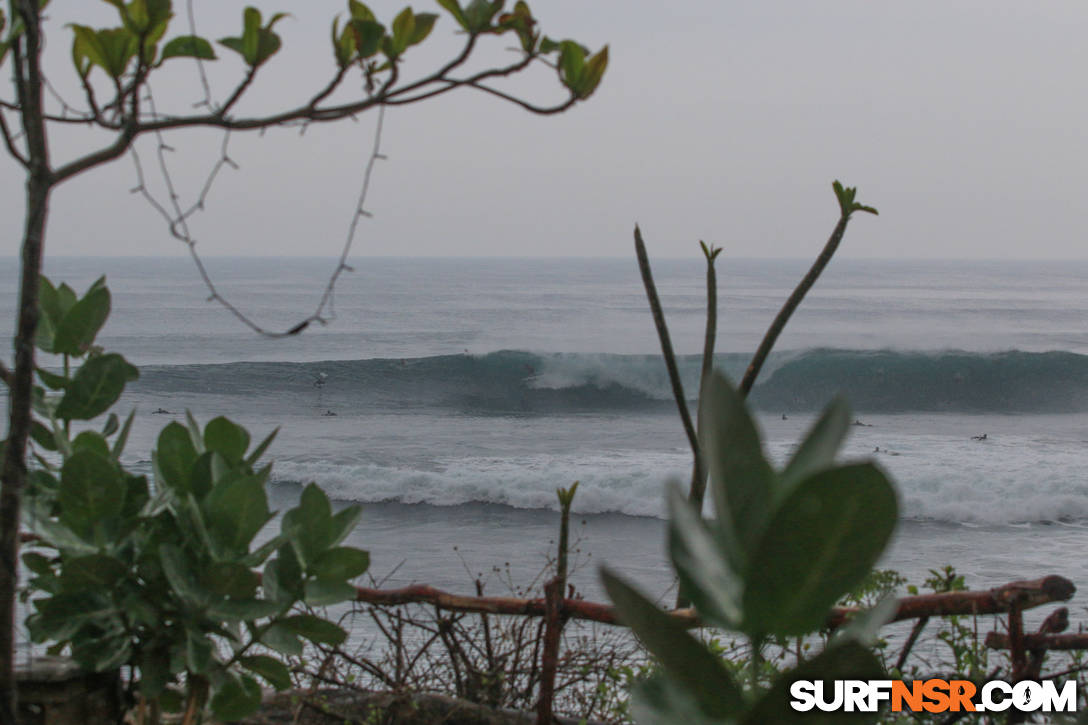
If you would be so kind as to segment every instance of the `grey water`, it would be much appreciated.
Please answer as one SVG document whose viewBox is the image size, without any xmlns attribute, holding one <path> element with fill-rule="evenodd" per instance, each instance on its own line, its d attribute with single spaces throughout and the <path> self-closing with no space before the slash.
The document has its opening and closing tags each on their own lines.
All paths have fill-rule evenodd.
<svg viewBox="0 0 1088 725">
<path fill-rule="evenodd" d="M 691 464 L 635 263 L 617 259 L 358 259 L 335 289 L 335 317 L 292 338 L 272 340 L 254 335 L 213 302 L 186 258 L 52 258 L 46 274 L 82 290 L 104 272 L 114 295 L 114 311 L 99 341 L 142 367 L 120 407 L 137 409 L 138 425 L 128 449 L 133 466 L 147 468 L 157 429 L 189 410 L 200 420 L 227 414 L 261 437 L 277 426 L 273 499 L 281 509 L 312 479 L 341 502 L 362 502 L 367 510 L 353 542 L 372 551 L 372 573 L 389 587 L 419 582 L 466 593 L 478 574 L 503 587 L 497 568 L 530 578 L 545 565 L 557 528 L 555 489 L 581 481 L 576 504 L 581 567 L 575 580 L 590 598 L 602 598 L 595 570 L 604 561 L 660 593 L 672 583 L 664 555 L 663 486 L 671 478 L 685 481 Z M 902 523 L 884 562 L 919 584 L 930 568 L 952 563 L 976 587 L 1056 573 L 1088 586 L 1088 308 L 1088 263 L 834 260 L 788 327 L 753 396 L 769 453 L 782 462 L 832 394 L 846 393 L 859 420 L 842 454 L 848 459 L 875 458 L 894 478 L 901 494 Z M 267 329 L 287 330 L 311 313 L 336 262 L 314 259 L 210 259 L 209 269 L 223 295 Z M 736 376 L 807 262 L 720 259 L 718 366 Z M 655 274 L 691 398 L 694 393 L 705 310 L 702 261 L 655 260 Z M 15 260 L 0 275 L 0 335 L 10 337 L 16 296 Z M 1086 619 L 1078 596 L 1072 616 Z"/>
</svg>

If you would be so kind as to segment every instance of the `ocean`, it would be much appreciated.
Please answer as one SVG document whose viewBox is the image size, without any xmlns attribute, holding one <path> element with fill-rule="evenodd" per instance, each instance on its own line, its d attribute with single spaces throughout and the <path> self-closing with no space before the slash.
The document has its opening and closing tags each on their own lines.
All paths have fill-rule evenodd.
<svg viewBox="0 0 1088 725">
<path fill-rule="evenodd" d="M 664 552 L 664 482 L 690 477 L 690 460 L 635 262 L 631 259 L 356 259 L 335 290 L 335 318 L 292 338 L 271 341 L 254 335 L 212 301 L 186 258 L 49 258 L 46 274 L 81 290 L 106 273 L 115 307 L 99 341 L 140 366 L 142 374 L 119 403 L 138 412 L 128 453 L 134 469 L 147 470 L 157 430 L 189 409 L 201 421 L 223 414 L 247 426 L 255 440 L 280 427 L 274 447 L 273 501 L 281 510 L 312 480 L 339 502 L 362 502 L 366 513 L 351 542 L 371 551 L 373 577 L 387 587 L 419 582 L 467 594 L 478 575 L 496 595 L 528 582 L 544 567 L 557 535 L 556 488 L 581 482 L 574 504 L 579 554 L 575 582 L 588 598 L 603 599 L 596 568 L 606 561 L 652 591 L 663 592 L 673 583 Z M 1088 588 L 1088 263 L 834 260 L 783 334 L 752 395 L 768 451 L 780 463 L 834 393 L 845 393 L 858 420 L 843 452 L 844 459 L 876 459 L 900 490 L 902 518 L 894 544 L 881 562 L 920 584 L 929 569 L 952 563 L 973 588 L 1059 573 Z M 285 331 L 312 312 L 335 261 L 314 259 L 215 259 L 207 264 L 222 293 L 264 327 Z M 721 259 L 717 366 L 736 377 L 807 262 Z M 690 398 L 695 397 L 705 311 L 704 262 L 693 254 L 692 260 L 654 260 L 654 270 Z M 0 276 L 0 334 L 10 338 L 16 294 L 16 264 Z M 1079 595 L 1070 609 L 1076 622 L 1087 618 Z"/>
</svg>

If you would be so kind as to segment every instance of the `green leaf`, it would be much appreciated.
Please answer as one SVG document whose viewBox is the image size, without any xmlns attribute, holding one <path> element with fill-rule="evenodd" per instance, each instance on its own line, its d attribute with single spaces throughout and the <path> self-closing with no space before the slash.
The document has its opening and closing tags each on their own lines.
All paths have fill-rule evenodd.
<svg viewBox="0 0 1088 725">
<path fill-rule="evenodd" d="M 132 410 L 126 419 L 117 438 L 115 440 L 111 452 L 113 458 L 118 459 L 123 451 L 128 439 L 136 410 Z"/>
<path fill-rule="evenodd" d="M 172 421 L 164 427 L 159 436 L 153 458 L 156 477 L 160 485 L 165 485 L 180 491 L 189 491 L 191 471 L 197 457 L 197 452 L 193 445 L 188 431 L 179 423 Z"/>
<path fill-rule="evenodd" d="M 846 400 L 839 395 L 826 407 L 818 421 L 812 426 L 780 475 L 778 498 L 784 498 L 803 479 L 819 471 L 833 466 L 835 457 L 847 435 L 850 425 L 850 411 Z"/>
<path fill-rule="evenodd" d="M 242 599 L 218 602 L 212 605 L 207 612 L 209 616 L 230 621 L 252 621 L 276 615 L 282 611 L 283 605 L 272 601 L 253 599 Z"/>
<path fill-rule="evenodd" d="M 539 52 L 542 54 L 548 54 L 556 51 L 560 49 L 560 43 L 546 36 L 541 39 L 539 46 Z"/>
<path fill-rule="evenodd" d="M 238 599 L 246 599 L 254 597 L 261 578 L 247 567 L 234 562 L 216 562 L 205 568 L 201 574 L 201 586 L 214 593 Z"/>
<path fill-rule="evenodd" d="M 769 722 L 778 725 L 841 725 L 844 721 L 843 712 L 824 712 L 817 708 L 803 712 L 794 710 L 790 703 L 794 699 L 790 691 L 792 684 L 799 680 L 821 681 L 886 679 L 886 675 L 876 657 L 868 648 L 856 643 L 850 643 L 830 647 L 816 656 L 785 672 L 752 707 L 742 722 L 746 725 L 762 725 Z M 848 719 L 850 723 L 876 723 L 880 717 L 880 712 L 867 713 L 852 713 Z"/>
<path fill-rule="evenodd" d="M 711 491 L 718 519 L 717 527 L 734 568 L 741 571 L 758 536 L 763 532 L 772 503 L 774 480 L 773 471 L 764 456 L 758 432 L 742 398 L 719 372 L 713 371 L 706 380 L 703 393 L 707 403 L 699 406 L 700 445 L 708 467 Z"/>
<path fill-rule="evenodd" d="M 246 554 L 254 537 L 274 515 L 269 510 L 266 492 L 259 480 L 251 475 L 229 479 L 217 484 L 207 496 L 203 506 L 209 534 L 214 542 L 231 555 L 237 556 Z"/>
<path fill-rule="evenodd" d="M 211 710 L 220 721 L 229 722 L 242 719 L 253 713 L 259 708 L 261 701 L 261 689 L 256 680 L 246 675 L 238 675 L 228 672 L 222 683 L 216 690 L 211 699 Z"/>
<path fill-rule="evenodd" d="M 180 548 L 173 544 L 162 544 L 159 548 L 159 557 L 163 572 L 172 590 L 182 601 L 191 606 L 201 607 L 205 605 L 208 599 L 207 592 L 198 585 L 193 574 L 193 567 Z"/>
<path fill-rule="evenodd" d="M 741 712 L 744 706 L 743 694 L 720 660 L 701 643 L 689 634 L 681 624 L 673 620 L 650 601 L 604 567 L 601 574 L 604 584 L 621 620 L 631 628 L 651 653 L 659 660 L 671 679 L 693 696 L 706 716 L 724 719 L 733 717 Z"/>
<path fill-rule="evenodd" d="M 33 420 L 31 424 L 30 436 L 37 445 L 48 451 L 58 451 L 58 446 L 56 440 L 52 431 L 39 421 Z"/>
<path fill-rule="evenodd" d="M 60 518 L 63 523 L 86 539 L 96 524 L 103 524 L 120 513 L 123 504 L 124 490 L 120 475 L 115 465 L 109 460 L 89 450 L 81 450 L 74 453 L 65 461 L 61 471 L 61 480 L 58 501 L 61 511 Z"/>
<path fill-rule="evenodd" d="M 457 0 L 436 0 L 438 4 L 450 14 L 463 29 L 469 30 L 468 21 Z"/>
<path fill-rule="evenodd" d="M 241 38 L 231 37 L 227 37 L 217 40 L 221 45 L 238 53 L 245 58 L 245 54 L 243 42 Z"/>
<path fill-rule="evenodd" d="M 39 318 L 38 326 L 36 330 L 34 343 L 36 347 L 46 352 L 54 353 L 55 343 L 55 326 L 52 320 L 48 315 L 42 314 Z"/>
<path fill-rule="evenodd" d="M 52 284 L 49 279 L 43 275 L 39 277 L 39 296 L 38 305 L 43 314 L 42 318 L 48 318 L 54 328 L 58 324 L 63 317 L 63 312 L 57 290 Z"/>
<path fill-rule="evenodd" d="M 375 20 L 376 17 L 369 7 L 357 0 L 348 0 L 348 7 L 352 18 L 362 20 Z"/>
<path fill-rule="evenodd" d="M 156 697 L 164 691 L 172 678 L 170 671 L 169 656 L 163 647 L 142 650 L 138 657 L 139 675 L 139 693 L 146 698 Z"/>
<path fill-rule="evenodd" d="M 245 61 L 252 66 L 256 66 L 258 62 L 259 32 L 261 24 L 261 15 L 260 10 L 252 6 L 247 6 L 243 13 L 243 32 L 242 39 Z"/>
<path fill-rule="evenodd" d="M 489 28 L 494 17 L 504 4 L 503 0 L 492 2 L 485 0 L 471 0 L 464 9 L 463 16 L 466 22 L 466 29 L 471 33 L 477 33 L 482 32 Z"/>
<path fill-rule="evenodd" d="M 310 606 L 327 606 L 342 602 L 355 600 L 358 591 L 352 586 L 342 581 L 336 581 L 317 579 L 306 582 L 304 592 L 304 602 Z"/>
<path fill-rule="evenodd" d="M 79 433 L 72 442 L 72 451 L 87 450 L 95 453 L 105 459 L 110 459 L 110 452 L 108 444 L 105 438 L 97 432 L 88 430 Z"/>
<path fill-rule="evenodd" d="M 564 40 L 559 45 L 560 55 L 558 65 L 561 82 L 573 92 L 577 94 L 580 87 L 585 64 L 586 50 L 579 44 L 570 40 Z"/>
<path fill-rule="evenodd" d="M 111 591 L 122 580 L 126 577 L 128 569 L 124 563 L 114 557 L 101 554 L 87 556 L 64 558 L 60 580 L 63 591 L 72 593 L 81 591 L 104 592 Z"/>
<path fill-rule="evenodd" d="M 288 630 L 317 644 L 327 644 L 335 646 L 345 641 L 347 634 L 342 628 L 320 617 L 310 614 L 297 614 L 286 618 L 281 622 Z"/>
<path fill-rule="evenodd" d="M 319 556 L 310 568 L 310 573 L 320 579 L 342 581 L 350 580 L 361 575 L 368 569 L 370 561 L 368 552 L 350 547 L 337 547 L 326 551 Z"/>
<path fill-rule="evenodd" d="M 21 557 L 23 564 L 33 573 L 39 576 L 51 576 L 53 572 L 51 560 L 40 553 L 34 552 L 24 552 Z"/>
<path fill-rule="evenodd" d="M 355 44 L 360 58 L 368 58 L 373 56 L 381 49 L 382 40 L 385 35 L 385 29 L 383 25 L 375 21 L 351 19 L 350 26 L 355 36 Z"/>
<path fill-rule="evenodd" d="M 577 96 L 581 99 L 586 99 L 596 90 L 608 65 L 609 49 L 607 45 L 600 51 L 588 59 L 582 72 L 577 85 Z"/>
<path fill-rule="evenodd" d="M 139 47 L 139 40 L 136 34 L 125 27 L 102 29 L 95 32 L 98 45 L 97 53 L 103 62 L 99 64 L 111 78 L 118 80 L 124 75 L 131 61 L 135 57 Z"/>
<path fill-rule="evenodd" d="M 273 657 L 264 655 L 241 657 L 240 664 L 247 669 L 263 678 L 278 691 L 289 689 L 292 684 L 290 672 L 283 662 Z"/>
<path fill-rule="evenodd" d="M 332 516 L 331 524 L 326 529 L 325 547 L 335 546 L 343 541 L 355 527 L 362 514 L 362 507 L 358 505 L 351 505 L 346 507 Z"/>
<path fill-rule="evenodd" d="M 260 639 L 261 643 L 277 651 L 289 656 L 300 656 L 303 652 L 302 643 L 292 630 L 283 624 L 274 624 L 266 629 L 261 635 Z"/>
<path fill-rule="evenodd" d="M 110 413 L 105 424 L 104 425 L 101 434 L 104 438 L 116 433 L 120 426 L 119 419 L 115 413 Z"/>
<path fill-rule="evenodd" d="M 339 27 L 339 17 L 334 18 L 332 26 L 331 37 L 334 56 L 339 67 L 344 69 L 351 62 L 355 55 L 356 49 L 354 34 L 349 24 L 341 31 Z"/>
<path fill-rule="evenodd" d="M 196 58 L 206 60 L 217 60 L 213 47 L 209 41 L 198 36 L 186 35 L 173 38 L 163 47 L 160 63 L 170 58 L 181 57 Z"/>
<path fill-rule="evenodd" d="M 185 413 L 187 428 L 189 432 L 191 441 L 195 450 L 199 454 L 205 451 L 202 432 L 200 426 L 188 408 Z"/>
<path fill-rule="evenodd" d="M 56 289 L 59 312 L 59 316 L 56 321 L 58 325 L 63 318 L 76 303 L 78 298 L 75 292 L 70 286 L 65 283 L 61 283 Z"/>
<path fill-rule="evenodd" d="M 302 572 L 296 555 L 291 546 L 281 546 L 276 557 L 265 567 L 262 585 L 266 597 L 274 601 L 286 604 L 293 602 L 301 595 L 302 581 Z"/>
<path fill-rule="evenodd" d="M 277 427 L 254 449 L 246 459 L 246 464 L 253 467 L 271 444 L 279 432 L 279 427 Z"/>
<path fill-rule="evenodd" d="M 206 450 L 219 452 L 230 462 L 236 462 L 242 459 L 250 441 L 248 432 L 242 427 L 221 416 L 212 420 L 206 425 L 203 436 Z"/>
<path fill-rule="evenodd" d="M 97 34 L 93 28 L 77 24 L 70 24 L 73 31 L 72 60 L 77 71 L 81 77 L 86 78 L 92 67 L 97 66 L 105 68 L 107 62 L 102 46 Z"/>
<path fill-rule="evenodd" d="M 752 554 L 745 578 L 747 587 L 744 595 L 745 631 L 751 633 L 789 635 L 803 634 L 822 627 L 828 611 L 839 598 L 863 580 L 885 548 L 897 521 L 898 510 L 895 490 L 881 471 L 871 463 L 844 466 L 820 472 L 804 480 L 779 506 Z"/>
<path fill-rule="evenodd" d="M 297 507 L 288 511 L 282 518 L 282 532 L 292 544 L 301 563 L 307 567 L 328 547 L 330 538 L 329 527 L 332 518 L 330 505 L 326 494 L 315 484 L 311 483 L 304 489 Z"/>
<path fill-rule="evenodd" d="M 134 519 L 139 516 L 150 497 L 147 477 L 126 474 L 125 478 L 126 492 L 122 513 L 123 519 Z M 133 526 L 136 522 L 130 522 Z"/>
<path fill-rule="evenodd" d="M 98 333 L 108 317 L 111 307 L 111 295 L 106 287 L 93 287 L 83 298 L 79 300 L 68 310 L 57 324 L 54 336 L 53 351 L 59 354 L 67 354 L 80 357 L 89 349 Z"/>
<path fill-rule="evenodd" d="M 138 370 L 117 353 L 92 356 L 81 366 L 72 379 L 56 409 L 56 417 L 65 420 L 90 420 L 105 412 L 118 400 L 126 384 L 137 379 Z"/>
<path fill-rule="evenodd" d="M 743 582 L 734 570 L 704 521 L 675 484 L 671 484 L 668 491 L 669 519 L 669 546 L 670 556 L 680 580 L 682 593 L 689 598 L 703 617 L 716 625 L 735 630 L 742 620 L 741 604 L 743 593 Z"/>
<path fill-rule="evenodd" d="M 849 218 L 854 211 L 861 211 L 877 215 L 878 211 L 872 207 L 859 204 L 855 202 L 857 187 L 844 187 L 837 179 L 833 183 L 833 188 L 840 206 L 841 213 L 843 218 Z"/>
<path fill-rule="evenodd" d="M 412 46 L 420 43 L 428 37 L 432 30 L 439 16 L 433 13 L 419 13 L 414 16 L 414 29 L 408 40 L 408 46 Z"/>
<path fill-rule="evenodd" d="M 400 56 L 408 46 L 409 42 L 415 31 L 415 17 L 410 7 L 406 7 L 395 18 L 392 25 L 392 45 L 394 57 Z"/>
<path fill-rule="evenodd" d="M 663 674 L 658 673 L 634 685 L 632 689 L 631 708 L 635 721 L 640 725 L 675 725 L 680 722 L 686 725 L 721 725 L 721 720 L 710 717 L 703 713 L 694 697 Z"/>
</svg>

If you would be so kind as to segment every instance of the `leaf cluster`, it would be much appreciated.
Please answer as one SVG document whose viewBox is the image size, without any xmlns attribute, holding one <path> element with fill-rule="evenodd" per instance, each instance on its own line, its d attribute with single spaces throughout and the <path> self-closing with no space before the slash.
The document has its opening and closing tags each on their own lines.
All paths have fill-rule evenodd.
<svg viewBox="0 0 1088 725">
<path fill-rule="evenodd" d="M 76 23 L 68 24 L 73 31 L 72 60 L 77 73 L 85 82 L 93 69 L 99 68 L 117 85 L 132 71 L 135 60 L 137 75 L 158 67 L 171 58 L 185 57 L 211 61 L 218 59 L 211 41 L 196 35 L 175 35 L 158 50 L 173 17 L 172 0 L 103 0 L 117 9 L 120 22 L 119 26 L 99 29 Z M 527 3 L 519 0 L 509 12 L 504 12 L 504 1 L 472 0 L 462 7 L 458 0 L 436 0 L 462 30 L 471 36 L 515 34 L 523 52 L 531 58 L 556 53 L 559 78 L 575 99 L 587 99 L 598 85 L 608 64 L 608 47 L 591 56 L 586 47 L 572 40 L 555 41 L 540 33 Z M 377 72 L 390 69 L 409 48 L 427 39 L 440 16 L 436 13 L 415 13 L 410 6 L 402 9 L 387 27 L 366 4 L 357 0 L 347 0 L 349 16 L 342 26 L 339 16 L 332 22 L 331 41 L 334 58 L 341 71 L 357 63 L 370 78 Z M 218 39 L 218 44 L 238 54 L 252 72 L 265 63 L 282 48 L 282 38 L 272 29 L 288 13 L 276 12 L 265 22 L 259 9 L 248 5 L 243 12 L 241 34 Z M 379 54 L 385 57 L 381 63 L 374 60 Z M 0 12 L 0 31 L 5 16 Z M 5 54 L 9 42 L 0 49 Z M 12 34 L 22 31 L 13 27 Z"/>
<path fill-rule="evenodd" d="M 56 456 L 38 455 L 41 467 L 32 474 L 27 513 L 40 538 L 23 556 L 33 611 L 26 622 L 32 639 L 58 652 L 67 649 L 82 666 L 95 672 L 131 666 L 138 694 L 167 708 L 189 701 L 201 709 L 208 694 L 213 713 L 224 721 L 244 716 L 259 706 L 262 681 L 280 690 L 292 683 L 284 657 L 302 654 L 303 641 L 335 646 L 347 638 L 344 629 L 299 607 L 327 605 L 355 598 L 351 581 L 369 567 L 368 553 L 341 544 L 359 519 L 360 507 L 353 506 L 334 512 L 326 495 L 313 483 L 306 487 L 297 506 L 283 514 L 279 533 L 258 544 L 260 534 L 273 517 L 265 489 L 272 465 L 260 465 L 276 431 L 254 446 L 246 429 L 221 416 L 202 427 L 188 414 L 186 425 L 172 421 L 161 430 L 152 457 L 153 479 L 127 471 L 121 457 L 134 418 L 130 414 L 122 427 L 112 413 L 101 431 L 88 429 L 71 436 L 71 420 L 88 420 L 106 411 L 117 399 L 129 377 L 117 371 L 136 371 L 118 354 L 91 353 L 73 374 L 38 371 L 52 393 L 40 388 L 34 440 Z M 109 310 L 109 292 L 101 279 L 80 299 L 68 287 L 43 280 L 42 315 L 52 332 L 38 338 L 43 349 L 81 357 L 88 352 Z"/>
<path fill-rule="evenodd" d="M 712 626 L 744 633 L 753 644 L 753 671 L 758 671 L 758 651 L 767 638 L 802 635 L 821 629 L 833 604 L 863 583 L 888 542 L 897 520 L 897 493 L 881 469 L 872 463 L 837 464 L 834 459 L 849 429 L 850 413 L 841 398 L 832 402 L 804 438 L 785 467 L 777 471 L 763 451 L 759 433 L 741 395 L 716 371 L 707 378 L 700 407 L 700 447 L 706 457 L 716 518 L 707 522 L 674 484 L 669 489 L 669 553 L 684 595 L 694 604 L 702 620 Z M 711 651 L 630 584 L 606 569 L 603 581 L 622 619 L 633 629 L 662 666 L 662 674 L 645 682 L 636 692 L 636 712 L 644 723 L 688 722 L 786 723 L 798 718 L 788 707 L 789 684 L 796 679 L 829 679 L 880 676 L 880 663 L 865 644 L 883 613 L 878 606 L 869 620 L 859 619 L 850 631 L 835 637 L 823 652 L 785 672 L 764 691 L 755 675 L 747 688 Z"/>
</svg>

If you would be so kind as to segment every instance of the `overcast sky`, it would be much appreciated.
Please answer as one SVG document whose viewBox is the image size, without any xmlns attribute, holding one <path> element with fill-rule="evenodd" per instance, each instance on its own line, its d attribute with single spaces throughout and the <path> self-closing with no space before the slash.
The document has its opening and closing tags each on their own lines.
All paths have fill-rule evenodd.
<svg viewBox="0 0 1088 725">
<path fill-rule="evenodd" d="M 530 3 L 546 34 L 611 48 L 611 65 L 596 95 L 561 116 L 537 117 L 477 91 L 458 91 L 445 98 L 387 111 L 383 149 L 389 159 L 378 166 L 354 254 L 421 256 L 502 255 L 630 256 L 632 226 L 638 221 L 655 256 L 692 256 L 701 238 L 737 257 L 797 257 L 816 253 L 838 213 L 829 183 L 836 178 L 860 188 L 859 199 L 880 209 L 880 217 L 856 217 L 841 253 L 853 257 L 1084 258 L 1088 182 L 1087 3 L 1072 0 L 1035 3 L 989 0 L 882 2 L 863 0 L 648 3 L 634 0 L 538 0 Z M 342 244 L 372 139 L 376 113 L 367 113 L 355 123 L 255 134 L 233 137 L 231 155 L 242 167 L 221 177 L 194 229 L 204 255 L 335 255 Z M 184 251 L 145 202 L 128 192 L 136 183 L 128 157 L 61 186 L 51 208 L 47 253 L 56 255 L 179 254 Z M 260 9 L 293 13 L 277 26 L 286 48 L 264 68 L 239 114 L 297 105 L 333 73 L 328 26 L 347 3 L 322 0 L 261 0 Z M 74 106 L 80 101 L 69 61 L 70 33 L 62 23 L 113 24 L 113 8 L 86 0 L 54 0 L 46 68 L 52 81 Z M 204 132 L 176 136 L 171 161 L 183 197 L 191 199 L 217 155 L 221 134 Z M 22 215 L 21 169 L 6 156 L 0 164 L 0 213 L 7 230 L 0 254 L 16 254 Z M 194 63 L 176 59 L 153 86 L 162 105 L 181 110 L 201 96 Z M 427 43 L 413 50 L 403 74 L 420 75 L 456 52 L 461 40 L 444 14 Z M 213 38 L 238 34 L 244 2 L 196 0 L 198 31 Z M 504 86 L 539 102 L 562 99 L 553 71 L 543 67 Z M 237 56 L 220 46 L 211 82 L 221 100 L 245 70 Z M 109 140 L 71 132 L 54 136 L 53 153 L 59 161 Z M 505 40 L 491 43 L 480 62 L 510 62 Z M 402 4 L 375 0 L 370 5 L 387 23 Z M 150 162 L 154 146 L 146 140 L 139 147 Z M 171 35 L 186 32 L 180 16 Z M 417 1 L 416 12 L 438 7 Z"/>
</svg>

